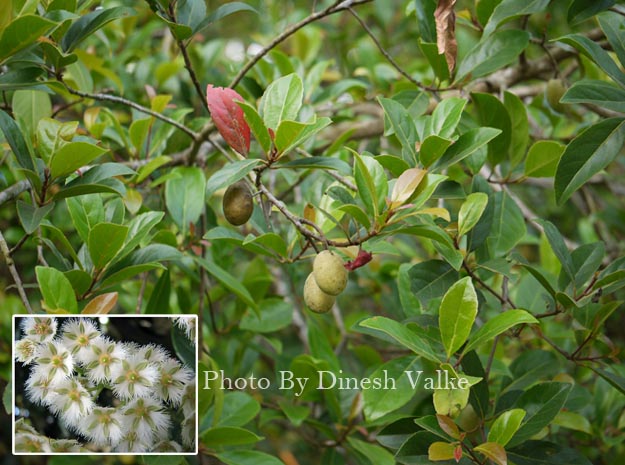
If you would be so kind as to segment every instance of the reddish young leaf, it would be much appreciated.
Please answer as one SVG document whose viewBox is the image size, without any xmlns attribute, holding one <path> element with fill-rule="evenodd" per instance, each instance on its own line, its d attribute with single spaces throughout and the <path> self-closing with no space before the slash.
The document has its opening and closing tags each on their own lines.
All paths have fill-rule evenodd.
<svg viewBox="0 0 625 465">
<path fill-rule="evenodd" d="M 455 458 L 456 462 L 460 462 L 461 459 L 463 454 L 462 447 L 461 445 L 457 445 L 454 451 L 454 460 Z"/>
<path fill-rule="evenodd" d="M 349 270 L 352 271 L 369 263 L 372 259 L 372 253 L 360 249 L 357 257 L 353 261 L 349 261 L 344 264 L 344 267 Z"/>
<path fill-rule="evenodd" d="M 243 98 L 235 91 L 229 88 L 215 87 L 208 84 L 206 98 L 209 110 L 216 127 L 223 138 L 234 150 L 243 155 L 247 155 L 250 147 L 250 129 L 244 118 L 244 112 L 235 101 L 243 101 Z"/>
</svg>

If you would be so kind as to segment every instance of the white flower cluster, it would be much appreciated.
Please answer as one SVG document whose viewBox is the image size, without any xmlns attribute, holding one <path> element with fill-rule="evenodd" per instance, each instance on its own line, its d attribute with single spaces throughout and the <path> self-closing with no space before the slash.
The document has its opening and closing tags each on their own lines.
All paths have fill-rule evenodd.
<svg viewBox="0 0 625 465">
<path fill-rule="evenodd" d="M 170 452 L 193 451 L 195 447 L 195 376 L 191 370 L 169 355 L 166 350 L 156 344 L 140 345 L 130 342 L 117 342 L 102 334 L 91 318 L 58 319 L 51 317 L 24 317 L 21 326 L 24 337 L 15 344 L 16 360 L 32 367 L 24 389 L 32 403 L 43 405 L 63 422 L 68 429 L 84 439 L 84 445 L 74 440 L 50 440 L 22 421 L 16 425 L 16 452 L 52 452 L 65 448 L 78 452 L 90 442 L 97 450 L 119 452 Z M 114 399 L 111 406 L 101 406 L 96 402 L 104 389 L 110 390 Z M 193 318 L 179 318 L 174 321 L 191 336 Z M 180 438 L 180 443 L 172 439 L 174 433 Z"/>
</svg>

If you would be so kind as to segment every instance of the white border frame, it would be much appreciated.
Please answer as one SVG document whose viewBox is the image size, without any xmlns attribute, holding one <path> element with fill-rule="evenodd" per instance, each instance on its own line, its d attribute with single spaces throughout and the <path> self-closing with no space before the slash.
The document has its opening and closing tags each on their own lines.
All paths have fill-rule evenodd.
<svg viewBox="0 0 625 465">
<path fill-rule="evenodd" d="M 198 314 L 63 314 L 59 315 L 53 314 L 12 314 L 11 342 L 11 349 L 12 363 L 11 374 L 12 378 L 11 383 L 11 389 L 12 446 L 11 450 L 13 455 L 18 456 L 58 456 L 73 455 L 82 456 L 86 455 L 107 456 L 112 456 L 129 455 L 133 456 L 152 455 L 191 456 L 198 455 L 199 451 L 199 419 L 197 414 L 199 397 L 198 374 L 199 363 L 198 332 L 202 329 L 197 326 L 198 320 Z M 192 452 L 150 452 L 134 453 L 130 452 L 95 452 L 91 451 L 83 452 L 16 452 L 15 449 L 15 391 L 15 371 L 16 361 L 15 354 L 16 318 L 29 318 L 30 317 L 69 318 L 153 318 L 168 318 L 173 319 L 179 317 L 191 317 L 195 318 L 196 324 L 195 347 L 195 374 L 196 378 L 195 382 L 196 386 L 195 405 L 196 416 L 195 429 L 195 450 Z"/>
</svg>

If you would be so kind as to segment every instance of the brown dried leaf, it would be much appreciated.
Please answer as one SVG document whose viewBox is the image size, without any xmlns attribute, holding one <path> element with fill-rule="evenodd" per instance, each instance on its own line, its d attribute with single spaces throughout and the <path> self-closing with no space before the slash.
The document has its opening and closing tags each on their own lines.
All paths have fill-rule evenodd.
<svg viewBox="0 0 625 465">
<path fill-rule="evenodd" d="M 439 55 L 444 53 L 450 75 L 451 76 L 456 64 L 457 48 L 457 43 L 455 35 L 455 19 L 454 6 L 457 0 L 438 0 L 438 4 L 434 14 L 437 34 L 437 46 Z"/>
</svg>

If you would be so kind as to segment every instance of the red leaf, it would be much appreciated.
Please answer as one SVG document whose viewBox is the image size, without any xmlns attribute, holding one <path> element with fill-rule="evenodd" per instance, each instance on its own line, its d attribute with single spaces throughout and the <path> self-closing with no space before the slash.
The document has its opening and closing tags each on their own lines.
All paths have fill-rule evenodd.
<svg viewBox="0 0 625 465">
<path fill-rule="evenodd" d="M 364 266 L 372 260 L 372 254 L 361 249 L 360 249 L 357 257 L 353 261 L 349 261 L 344 264 L 345 268 L 351 271 L 353 271 L 358 268 Z"/>
<path fill-rule="evenodd" d="M 223 138 L 234 150 L 243 155 L 247 155 L 250 147 L 250 128 L 244 118 L 244 113 L 240 106 L 235 103 L 235 100 L 242 101 L 244 100 L 237 92 L 229 88 L 215 87 L 208 84 L 206 98 L 209 110 L 216 127 Z"/>
<path fill-rule="evenodd" d="M 454 458 L 458 463 L 461 459 L 463 454 L 462 447 L 463 446 L 459 445 L 455 448 L 454 453 Z"/>
</svg>

